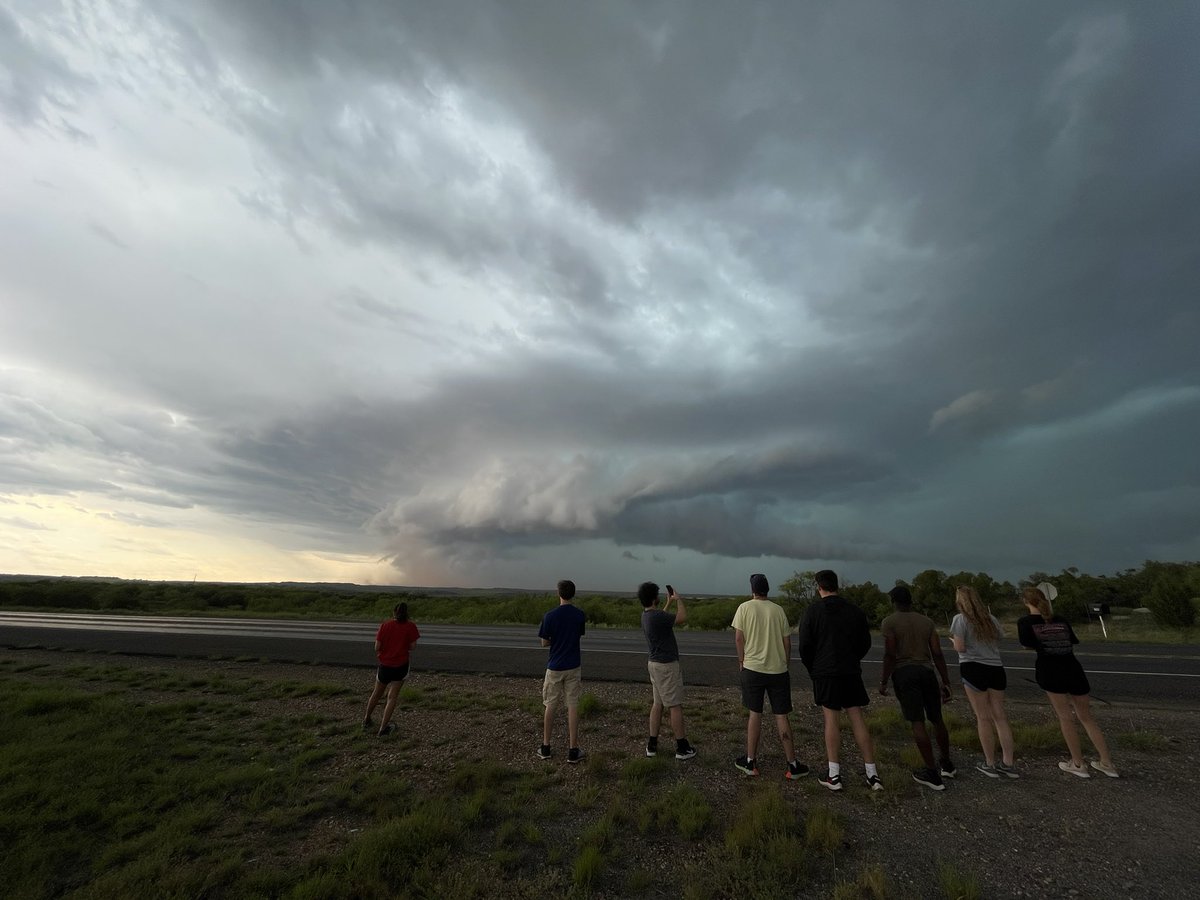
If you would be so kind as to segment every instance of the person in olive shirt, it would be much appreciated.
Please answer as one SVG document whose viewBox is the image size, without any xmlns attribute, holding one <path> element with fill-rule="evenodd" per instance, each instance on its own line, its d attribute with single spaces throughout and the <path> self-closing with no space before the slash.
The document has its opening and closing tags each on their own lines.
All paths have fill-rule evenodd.
<svg viewBox="0 0 1200 900">
<path fill-rule="evenodd" d="M 951 699 L 951 685 L 943 653 L 934 623 L 931 619 L 913 610 L 911 593 L 905 585 L 898 585 L 888 592 L 896 611 L 884 619 L 881 625 L 885 646 L 879 693 L 886 696 L 889 675 L 904 716 L 911 726 L 914 739 L 925 766 L 912 774 L 916 782 L 933 790 L 944 790 L 944 779 L 955 777 L 956 768 L 951 760 L 948 731 L 943 720 L 941 704 Z M 936 766 L 925 719 L 932 723 L 940 754 L 940 766 Z M 941 680 L 940 692 L 933 666 Z"/>
<path fill-rule="evenodd" d="M 640 585 L 637 592 L 643 611 L 641 620 L 649 651 L 648 670 L 652 688 L 652 702 L 646 751 L 646 757 L 656 756 L 664 709 L 669 710 L 671 725 L 676 741 L 675 759 L 687 760 L 696 756 L 696 749 L 687 741 L 682 707 L 684 694 L 678 647 L 673 627 L 686 623 L 687 613 L 683 598 L 670 585 L 666 585 L 668 595 L 662 609 L 658 609 L 659 589 L 657 583 L 647 582 Z M 673 614 L 668 609 L 673 599 L 676 603 L 676 610 Z"/>
<path fill-rule="evenodd" d="M 743 703 L 749 714 L 747 721 L 746 755 L 735 759 L 735 767 L 749 776 L 757 776 L 756 754 L 760 736 L 765 694 L 769 695 L 778 733 L 788 761 L 785 777 L 792 781 L 807 774 L 810 769 L 796 760 L 789 718 L 791 708 L 789 660 L 791 653 L 791 636 L 786 615 L 781 607 L 768 600 L 769 584 L 764 574 L 755 574 L 749 579 L 753 598 L 740 604 L 732 620 L 740 672 Z"/>
</svg>

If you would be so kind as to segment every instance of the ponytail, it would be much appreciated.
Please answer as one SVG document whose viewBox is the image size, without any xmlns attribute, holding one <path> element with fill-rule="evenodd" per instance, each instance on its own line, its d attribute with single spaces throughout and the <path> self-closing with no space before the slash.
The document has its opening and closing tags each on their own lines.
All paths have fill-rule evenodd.
<svg viewBox="0 0 1200 900">
<path fill-rule="evenodd" d="M 1045 595 L 1039 588 L 1030 586 L 1024 588 L 1022 593 L 1023 601 L 1027 606 L 1036 608 L 1041 616 L 1048 621 L 1052 618 L 1053 612 L 1050 600 Z"/>
</svg>

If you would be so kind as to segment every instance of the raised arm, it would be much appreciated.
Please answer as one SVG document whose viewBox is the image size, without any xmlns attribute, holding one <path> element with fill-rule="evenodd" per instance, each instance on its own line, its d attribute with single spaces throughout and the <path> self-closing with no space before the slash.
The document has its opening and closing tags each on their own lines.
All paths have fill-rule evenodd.
<svg viewBox="0 0 1200 900">
<path fill-rule="evenodd" d="M 668 603 L 671 598 L 674 598 L 676 602 L 675 625 L 682 625 L 686 623 L 687 619 L 687 612 L 683 597 L 677 593 L 669 594 Z"/>
</svg>

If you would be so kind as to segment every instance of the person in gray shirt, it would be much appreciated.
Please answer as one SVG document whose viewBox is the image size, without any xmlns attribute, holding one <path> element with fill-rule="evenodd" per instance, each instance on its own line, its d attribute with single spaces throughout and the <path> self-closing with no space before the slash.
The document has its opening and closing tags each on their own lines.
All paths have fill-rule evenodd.
<svg viewBox="0 0 1200 900">
<path fill-rule="evenodd" d="M 649 719 L 649 729 L 645 752 L 647 757 L 656 756 L 664 709 L 669 710 L 671 725 L 676 741 L 675 757 L 679 760 L 691 760 L 697 753 L 686 737 L 682 705 L 684 693 L 678 648 L 673 627 L 686 623 L 687 613 L 683 599 L 670 585 L 666 586 L 668 596 L 662 608 L 658 608 L 659 586 L 652 582 L 645 582 L 638 587 L 638 598 L 643 608 L 642 625 L 649 651 L 648 670 L 652 688 L 652 704 Z M 674 614 L 668 610 L 673 600 L 677 604 Z"/>
<path fill-rule="evenodd" d="M 1014 741 L 1004 704 L 1007 679 L 1000 654 L 999 643 L 1002 633 L 1000 622 L 987 610 L 975 589 L 967 584 L 956 588 L 955 602 L 958 612 L 951 623 L 950 634 L 952 643 L 959 656 L 959 670 L 964 689 L 977 720 L 977 730 L 984 759 L 976 768 L 990 778 L 1019 778 L 1014 762 Z M 1001 761 L 995 759 L 995 746 L 998 737 L 1001 749 Z"/>
</svg>

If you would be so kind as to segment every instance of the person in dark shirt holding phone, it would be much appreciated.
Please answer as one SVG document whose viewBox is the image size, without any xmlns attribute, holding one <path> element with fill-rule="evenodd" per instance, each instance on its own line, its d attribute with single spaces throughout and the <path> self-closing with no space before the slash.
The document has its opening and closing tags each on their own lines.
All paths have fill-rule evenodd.
<svg viewBox="0 0 1200 900">
<path fill-rule="evenodd" d="M 684 693 L 678 647 L 673 628 L 685 623 L 688 617 L 684 600 L 671 585 L 666 585 L 667 597 L 662 608 L 658 608 L 659 588 L 656 583 L 647 582 L 640 585 L 637 592 L 643 610 L 641 622 L 649 650 L 648 668 L 652 689 L 652 697 L 646 753 L 647 757 L 656 757 L 664 710 L 669 710 L 671 726 L 676 742 L 675 759 L 686 760 L 695 757 L 696 751 L 686 737 L 682 705 Z M 673 600 L 676 604 L 675 612 L 668 610 Z"/>
<path fill-rule="evenodd" d="M 1036 651 L 1035 675 L 1037 683 L 1046 693 L 1057 717 L 1072 760 L 1058 763 L 1061 770 L 1081 778 L 1091 777 L 1084 759 L 1076 719 L 1083 725 L 1100 758 L 1091 762 L 1091 768 L 1113 778 L 1119 777 L 1102 732 L 1090 709 L 1090 685 L 1081 664 L 1074 654 L 1073 645 L 1079 642 L 1069 623 L 1061 617 L 1054 615 L 1049 599 L 1036 587 L 1025 587 L 1021 596 L 1029 612 L 1017 622 L 1020 645 Z"/>
</svg>

